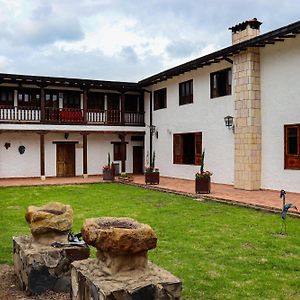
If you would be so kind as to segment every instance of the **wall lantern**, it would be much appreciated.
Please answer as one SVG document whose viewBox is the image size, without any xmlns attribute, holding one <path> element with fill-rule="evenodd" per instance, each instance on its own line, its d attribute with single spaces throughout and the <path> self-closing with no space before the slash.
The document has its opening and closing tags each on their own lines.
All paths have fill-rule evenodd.
<svg viewBox="0 0 300 300">
<path fill-rule="evenodd" d="M 156 134 L 156 126 L 155 125 L 151 125 L 149 126 L 150 130 L 150 133 L 152 136 Z"/>
<path fill-rule="evenodd" d="M 233 133 L 235 132 L 235 128 L 233 120 L 235 119 L 233 117 L 228 115 L 228 117 L 227 115 L 224 119 L 225 125 L 230 131 L 230 128 L 233 132 Z"/>
</svg>

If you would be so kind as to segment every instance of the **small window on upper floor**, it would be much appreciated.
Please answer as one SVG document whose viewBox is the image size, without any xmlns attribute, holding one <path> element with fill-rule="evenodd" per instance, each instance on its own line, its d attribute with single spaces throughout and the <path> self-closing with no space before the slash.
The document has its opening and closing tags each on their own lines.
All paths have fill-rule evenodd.
<svg viewBox="0 0 300 300">
<path fill-rule="evenodd" d="M 1 88 L 0 91 L 0 107 L 1 105 L 6 106 L 13 106 L 14 104 L 14 90 L 12 89 Z"/>
<path fill-rule="evenodd" d="M 161 89 L 154 91 L 154 110 L 157 110 L 162 109 L 167 107 L 167 90 L 168 89 L 164 88 L 162 89 Z"/>
<path fill-rule="evenodd" d="M 190 104 L 188 103 L 193 103 L 193 80 L 189 80 L 181 83 L 179 83 L 179 105 Z"/>
<path fill-rule="evenodd" d="M 231 68 L 223 70 L 213 73 L 210 74 L 210 82 L 211 98 L 214 98 L 223 96 L 227 95 L 231 95 L 232 83 L 232 72 Z"/>
</svg>

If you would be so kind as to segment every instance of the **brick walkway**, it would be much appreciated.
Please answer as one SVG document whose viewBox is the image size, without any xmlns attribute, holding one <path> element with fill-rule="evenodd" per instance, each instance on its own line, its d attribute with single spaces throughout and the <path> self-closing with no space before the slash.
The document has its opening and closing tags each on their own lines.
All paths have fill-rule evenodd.
<svg viewBox="0 0 300 300">
<path fill-rule="evenodd" d="M 247 206 L 251 206 L 264 209 L 264 208 L 274 210 L 280 210 L 282 203 L 279 197 L 279 191 L 269 190 L 253 191 L 249 191 L 234 189 L 232 185 L 216 184 L 212 184 L 211 190 L 211 194 L 196 195 L 194 189 L 194 181 L 192 180 L 178 179 L 165 177 L 161 177 L 159 186 L 148 186 L 149 188 L 156 189 L 161 189 L 167 191 L 173 191 L 178 193 L 191 195 L 195 197 L 200 197 L 208 199 L 217 199 L 218 201 L 234 203 Z M 78 177 L 58 178 L 54 177 L 52 178 L 48 178 L 44 181 L 37 178 L 0 179 L 0 187 L 11 186 L 51 185 L 79 184 L 103 182 L 102 177 L 100 176 L 90 176 L 87 178 Z M 292 203 L 298 207 L 299 211 L 291 210 L 290 211 L 300 215 L 300 193 L 292 193 L 288 192 L 286 198 L 287 203 Z M 135 184 L 145 187 L 144 176 L 134 176 L 134 184 Z"/>
</svg>

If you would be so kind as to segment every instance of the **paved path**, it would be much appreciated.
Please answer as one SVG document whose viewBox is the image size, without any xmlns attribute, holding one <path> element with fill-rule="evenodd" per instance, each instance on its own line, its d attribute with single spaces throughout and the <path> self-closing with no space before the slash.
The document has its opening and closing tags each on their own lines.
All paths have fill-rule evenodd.
<svg viewBox="0 0 300 300">
<path fill-rule="evenodd" d="M 281 209 L 282 202 L 279 197 L 279 191 L 271 190 L 249 191 L 234 189 L 232 185 L 216 184 L 213 183 L 211 189 L 211 194 L 202 195 L 200 197 L 217 199 L 221 201 L 225 201 L 235 203 L 252 206 L 257 206 L 262 208 Z M 49 185 L 68 184 L 79 184 L 103 182 L 102 176 L 90 176 L 87 178 L 77 177 L 59 178 L 55 177 L 47 179 L 43 181 L 38 178 L 0 179 L 0 187 L 11 186 Z M 196 196 L 194 188 L 194 180 L 177 179 L 166 177 L 161 177 L 159 186 L 152 186 L 150 188 L 170 190 Z M 291 202 L 299 208 L 298 212 L 300 215 L 300 193 L 292 193 L 288 192 L 286 198 L 287 203 Z M 144 180 L 144 176 L 140 175 L 141 176 L 134 176 L 134 183 L 145 186 Z"/>
</svg>

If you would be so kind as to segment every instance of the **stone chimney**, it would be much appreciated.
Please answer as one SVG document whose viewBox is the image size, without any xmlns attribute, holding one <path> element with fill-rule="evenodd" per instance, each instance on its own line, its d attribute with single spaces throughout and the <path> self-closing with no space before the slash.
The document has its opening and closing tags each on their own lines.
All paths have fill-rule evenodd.
<svg viewBox="0 0 300 300">
<path fill-rule="evenodd" d="M 253 18 L 253 19 L 245 21 L 229 28 L 232 32 L 232 44 L 236 44 L 255 37 L 259 35 L 260 33 L 260 26 L 262 23 L 255 18 Z"/>
</svg>

